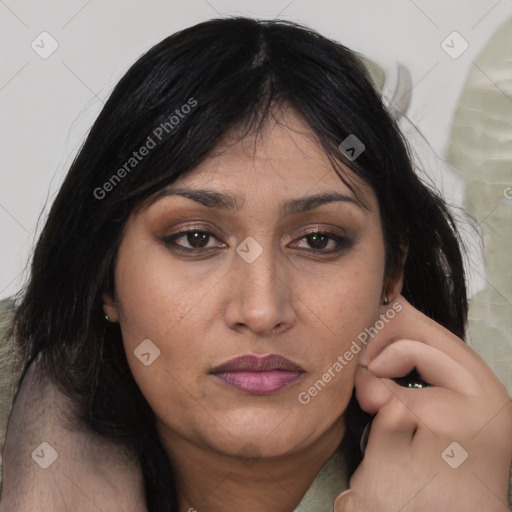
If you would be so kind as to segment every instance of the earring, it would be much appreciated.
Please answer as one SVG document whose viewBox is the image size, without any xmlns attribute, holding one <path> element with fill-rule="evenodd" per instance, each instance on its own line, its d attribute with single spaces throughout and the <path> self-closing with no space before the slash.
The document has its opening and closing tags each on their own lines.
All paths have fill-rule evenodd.
<svg viewBox="0 0 512 512">
<path fill-rule="evenodd" d="M 104 316 L 107 322 L 111 321 L 110 320 L 108 314 L 105 314 Z"/>
<path fill-rule="evenodd" d="M 384 297 L 383 305 L 389 305 L 389 300 L 386 294 Z"/>
</svg>

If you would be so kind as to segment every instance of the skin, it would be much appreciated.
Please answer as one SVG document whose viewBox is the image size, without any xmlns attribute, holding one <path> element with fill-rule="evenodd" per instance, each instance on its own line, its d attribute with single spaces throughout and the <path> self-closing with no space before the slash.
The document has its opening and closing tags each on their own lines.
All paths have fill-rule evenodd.
<svg viewBox="0 0 512 512">
<path fill-rule="evenodd" d="M 384 246 L 377 201 L 370 187 L 359 182 L 358 195 L 370 208 L 363 208 L 332 167 L 308 126 L 291 109 L 277 113 L 258 142 L 248 139 L 233 145 L 227 141 L 213 156 L 173 184 L 171 188 L 208 189 L 233 194 L 243 205 L 236 211 L 210 208 L 182 196 L 164 196 L 129 219 L 116 261 L 115 297 L 105 296 L 105 310 L 112 321 L 120 323 L 127 357 L 136 382 L 157 416 L 159 434 L 177 470 L 181 509 L 213 510 L 288 511 L 294 509 L 325 462 L 332 456 L 344 433 L 343 414 L 351 395 L 356 364 L 347 365 L 307 406 L 298 402 L 298 393 L 308 389 L 345 352 L 357 335 L 383 312 Z M 270 396 L 255 396 L 233 389 L 208 373 L 216 366 L 241 354 L 265 355 L 279 353 L 305 369 L 300 380 Z M 163 243 L 164 238 L 193 226 L 212 231 L 216 235 L 202 243 L 211 251 L 205 256 L 188 256 Z M 282 216 L 279 209 L 286 200 L 333 191 L 349 196 L 351 201 L 326 203 L 305 213 Z M 347 237 L 351 245 L 334 254 L 337 243 L 332 239 L 317 247 L 304 236 L 315 228 Z M 143 339 L 150 339 L 161 352 L 152 364 L 145 367 L 133 354 Z M 248 264 L 234 250 L 249 235 L 264 249 L 256 260 Z M 174 242 L 185 248 L 195 247 L 185 235 Z"/>
<path fill-rule="evenodd" d="M 367 211 L 349 202 L 332 202 L 298 215 L 281 216 L 279 207 L 288 199 L 335 191 L 355 197 L 335 173 L 310 130 L 293 110 L 276 113 L 277 124 L 271 122 L 255 147 L 251 138 L 232 145 L 228 138 L 211 157 L 171 186 L 230 192 L 245 202 L 237 212 L 210 208 L 180 196 L 166 196 L 134 213 L 127 224 L 116 264 L 114 296 L 104 295 L 105 311 L 111 321 L 120 323 L 127 357 L 135 379 L 156 414 L 159 433 L 177 471 L 181 511 L 293 511 L 324 464 L 334 452 L 345 431 L 342 416 L 355 383 L 361 407 L 375 416 L 365 457 L 350 482 L 350 489 L 336 499 L 335 512 L 505 511 L 507 482 L 512 453 L 512 408 L 507 393 L 484 361 L 460 339 L 414 309 L 401 295 L 402 274 L 392 281 L 384 275 L 384 245 L 376 199 L 368 186 L 357 182 L 357 194 L 369 207 Z M 102 511 L 144 510 L 141 482 L 133 457 L 81 430 L 65 431 L 46 401 L 59 404 L 58 412 L 70 411 L 70 405 L 29 372 L 14 408 L 6 441 L 4 475 L 16 475 L 5 479 L 0 511 L 37 510 L 97 510 L 91 498 L 101 497 Z M 213 367 L 233 357 L 250 353 L 263 355 L 276 352 L 298 363 L 305 371 L 299 381 L 270 396 L 254 396 L 232 389 L 208 374 Z M 305 406 L 297 396 L 310 388 L 365 329 L 399 304 L 402 308 L 356 356 Z M 204 257 L 186 255 L 162 240 L 191 227 L 215 233 L 203 244 L 214 249 Z M 315 228 L 347 236 L 352 242 L 340 252 L 325 256 L 305 251 L 315 248 L 313 239 L 304 236 Z M 60 457 L 48 470 L 40 470 L 27 455 L 43 438 L 56 447 Z M 470 453 L 468 459 L 454 471 L 439 455 L 454 440 Z M 419 390 L 401 388 L 390 379 L 407 374 L 415 366 L 432 387 Z M 251 264 L 244 261 L 235 250 L 250 235 L 264 250 Z M 133 352 L 144 339 L 150 339 L 161 353 L 146 367 Z M 330 239 L 316 248 L 327 253 L 337 245 Z M 191 248 L 194 240 L 183 235 L 175 244 Z M 17 474 L 20 459 L 30 463 Z M 81 482 L 80 494 L 69 482 Z M 384 292 L 391 305 L 382 305 Z"/>
<path fill-rule="evenodd" d="M 507 493 L 512 456 L 512 404 L 506 390 L 482 358 L 459 338 L 411 306 L 403 297 L 399 296 L 395 302 L 404 307 L 396 318 L 382 329 L 362 353 L 355 378 L 358 401 L 363 409 L 376 416 L 373 422 L 364 459 L 351 478 L 350 489 L 339 496 L 335 503 L 334 512 L 356 512 L 435 511 L 465 512 L 469 511 L 508 512 Z M 391 378 L 407 374 L 414 367 L 431 386 L 423 389 L 407 389 L 396 384 Z"/>
</svg>

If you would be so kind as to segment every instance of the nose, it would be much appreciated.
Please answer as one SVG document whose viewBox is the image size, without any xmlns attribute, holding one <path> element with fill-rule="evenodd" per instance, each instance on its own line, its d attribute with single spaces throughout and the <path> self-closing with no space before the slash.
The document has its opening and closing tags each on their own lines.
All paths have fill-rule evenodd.
<svg viewBox="0 0 512 512">
<path fill-rule="evenodd" d="M 270 337 L 285 331 L 291 327 L 295 321 L 296 315 L 292 303 L 293 299 L 292 284 L 285 272 L 283 265 L 278 263 L 272 250 L 264 250 L 254 261 L 249 263 L 237 254 L 235 254 L 233 264 L 228 281 L 229 302 L 225 314 L 226 323 L 232 329 L 240 333 L 247 332 L 263 337 Z"/>
</svg>

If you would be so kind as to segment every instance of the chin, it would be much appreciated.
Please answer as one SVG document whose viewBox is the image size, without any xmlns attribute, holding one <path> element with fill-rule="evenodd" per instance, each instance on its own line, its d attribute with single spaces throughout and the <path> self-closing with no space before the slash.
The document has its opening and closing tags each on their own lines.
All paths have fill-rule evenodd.
<svg viewBox="0 0 512 512">
<path fill-rule="evenodd" d="M 235 427 L 227 429 L 227 435 L 222 439 L 210 440 L 210 443 L 216 445 L 214 448 L 228 455 L 251 458 L 266 458 L 277 457 L 293 453 L 304 448 L 316 440 L 315 427 L 309 428 L 303 423 L 299 425 L 281 421 L 281 425 L 263 421 L 257 423 L 239 424 Z"/>
</svg>

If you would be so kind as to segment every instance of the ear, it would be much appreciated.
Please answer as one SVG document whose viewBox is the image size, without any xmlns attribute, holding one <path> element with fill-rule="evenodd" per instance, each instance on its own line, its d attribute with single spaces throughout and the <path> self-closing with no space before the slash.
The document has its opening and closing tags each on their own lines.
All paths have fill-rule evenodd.
<svg viewBox="0 0 512 512">
<path fill-rule="evenodd" d="M 387 276 L 384 281 L 383 294 L 383 299 L 386 295 L 389 301 L 390 303 L 397 298 L 401 294 L 403 286 L 404 276 L 404 271 L 405 263 L 407 258 L 408 250 L 408 245 L 403 242 L 400 246 L 402 255 L 401 259 L 400 266 L 392 276 Z"/>
<path fill-rule="evenodd" d="M 119 322 L 119 314 L 117 305 L 111 295 L 107 293 L 102 294 L 103 305 L 103 309 L 104 313 L 108 316 L 108 322 Z"/>
</svg>

